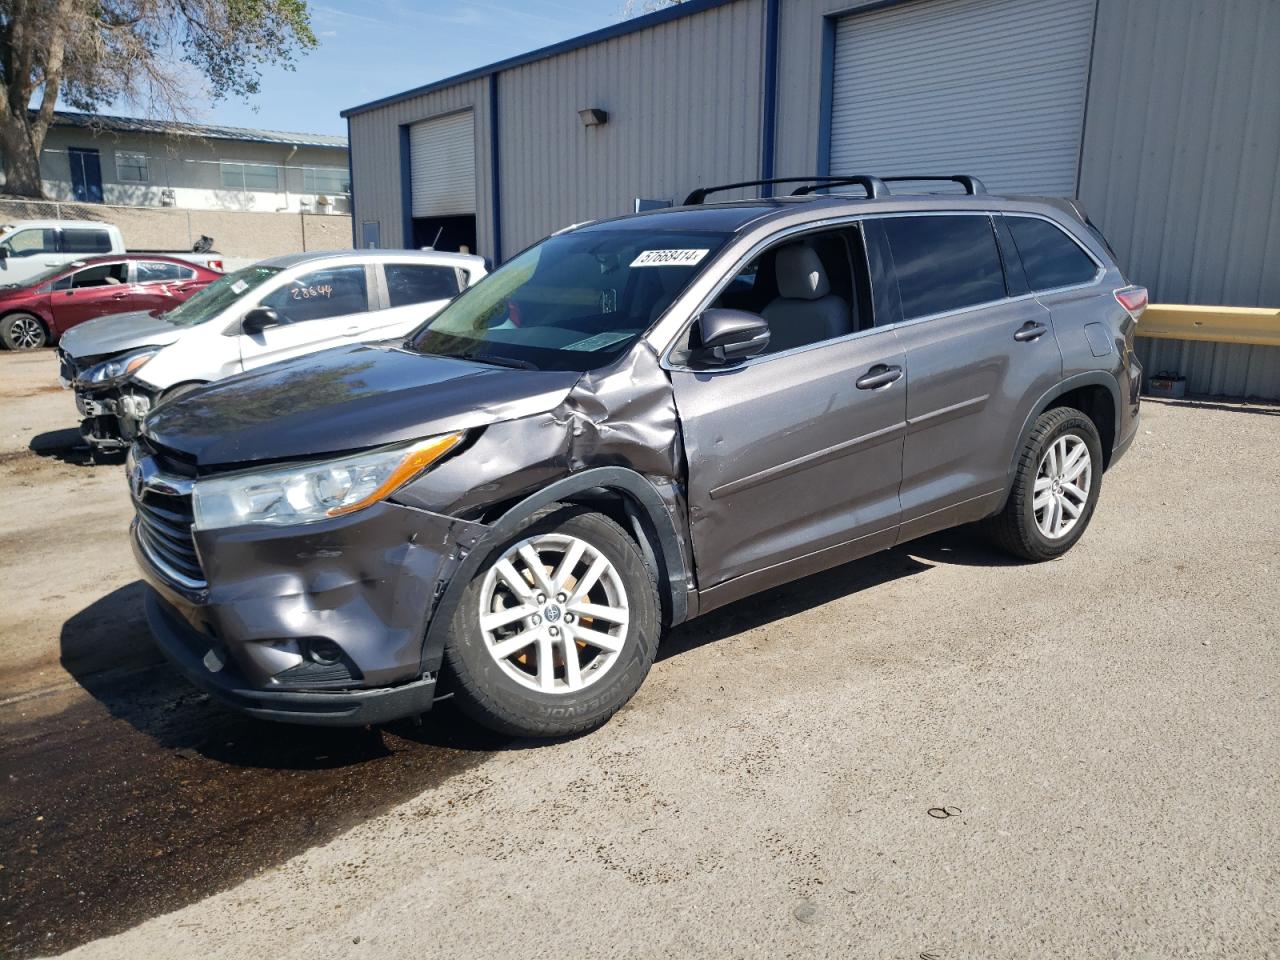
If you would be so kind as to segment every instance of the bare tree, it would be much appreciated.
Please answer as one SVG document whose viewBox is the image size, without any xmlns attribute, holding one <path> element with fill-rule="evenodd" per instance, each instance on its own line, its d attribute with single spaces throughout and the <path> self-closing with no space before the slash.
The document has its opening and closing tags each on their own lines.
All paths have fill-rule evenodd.
<svg viewBox="0 0 1280 960">
<path fill-rule="evenodd" d="M 58 99 L 72 108 L 92 112 L 111 102 L 129 102 L 152 114 L 174 119 L 191 116 L 193 101 L 257 94 L 262 66 L 272 64 L 292 68 L 297 55 L 316 47 L 305 0 L 0 0 L 0 141 L 7 192 L 37 198 L 43 195 L 39 163 L 40 154 Z"/>
<path fill-rule="evenodd" d="M 634 17 L 658 11 L 662 9 L 680 4 L 684 0 L 624 0 L 619 13 L 621 19 L 630 19 Z"/>
</svg>

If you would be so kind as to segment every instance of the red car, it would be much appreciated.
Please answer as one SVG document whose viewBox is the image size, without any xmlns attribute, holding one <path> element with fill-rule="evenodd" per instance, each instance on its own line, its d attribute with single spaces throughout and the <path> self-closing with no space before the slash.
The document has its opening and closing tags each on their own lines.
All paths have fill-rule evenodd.
<svg viewBox="0 0 1280 960">
<path fill-rule="evenodd" d="M 0 342 L 10 350 L 32 350 L 56 341 L 66 330 L 82 322 L 105 315 L 137 311 L 162 312 L 182 302 L 222 274 L 191 262 L 171 257 L 137 254 L 123 254 L 88 258 L 58 265 L 22 285 L 0 285 Z"/>
</svg>

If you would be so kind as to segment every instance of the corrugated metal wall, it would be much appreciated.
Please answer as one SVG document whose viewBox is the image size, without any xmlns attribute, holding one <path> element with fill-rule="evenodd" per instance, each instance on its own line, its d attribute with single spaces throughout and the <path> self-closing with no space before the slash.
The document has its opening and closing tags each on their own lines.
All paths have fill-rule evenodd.
<svg viewBox="0 0 1280 960">
<path fill-rule="evenodd" d="M 499 82 L 503 254 L 507 257 L 553 231 L 578 221 L 630 213 L 635 197 L 681 199 L 698 184 L 748 179 L 759 175 L 763 0 L 744 0 L 502 72 Z M 588 107 L 600 107 L 610 113 L 607 125 L 584 128 L 576 111 Z"/>
<path fill-rule="evenodd" d="M 1280 307 L 1280 3 L 1275 0 L 1100 0 L 1081 171 L 1080 198 L 1114 246 L 1129 277 L 1149 287 L 1154 302 Z M 1189 389 L 1199 393 L 1280 398 L 1280 348 L 1139 340 L 1148 370 L 1173 370 L 1187 377 Z"/>
<path fill-rule="evenodd" d="M 878 5 L 878 0 L 783 0 L 780 11 L 776 159 L 777 176 L 806 176 L 818 170 L 817 147 L 822 106 L 820 94 L 822 81 L 824 16 L 849 13 L 865 7 Z"/>
<path fill-rule="evenodd" d="M 1155 301 L 1280 306 L 1280 131 L 1276 103 L 1280 80 L 1280 0 L 1099 0 L 1081 161 L 1079 195 L 1107 234 L 1132 278 L 1149 286 Z M 763 0 L 740 1 L 505 71 L 498 77 L 504 256 L 571 222 L 627 212 L 636 196 L 679 199 L 692 185 L 758 176 L 764 32 Z M 399 125 L 469 107 L 476 111 L 478 250 L 492 255 L 489 165 L 488 81 L 482 78 L 351 117 L 356 221 L 380 220 L 384 246 L 401 242 Z M 877 4 L 877 0 L 783 0 L 780 14 L 776 155 L 776 175 L 805 175 L 819 169 L 825 19 Z M 1280 396 L 1280 349 L 1141 341 L 1149 367 L 1182 371 L 1196 392 Z M 576 111 L 589 105 L 610 111 L 608 125 L 584 129 Z"/>
<path fill-rule="evenodd" d="M 359 233 L 362 222 L 379 221 L 381 246 L 388 248 L 402 247 L 409 238 L 403 236 L 404 211 L 401 186 L 400 126 L 469 109 L 473 109 L 476 146 L 476 181 L 477 246 L 486 256 L 493 251 L 489 149 L 489 103 L 487 79 L 477 79 L 349 117 L 350 131 L 355 230 Z"/>
</svg>

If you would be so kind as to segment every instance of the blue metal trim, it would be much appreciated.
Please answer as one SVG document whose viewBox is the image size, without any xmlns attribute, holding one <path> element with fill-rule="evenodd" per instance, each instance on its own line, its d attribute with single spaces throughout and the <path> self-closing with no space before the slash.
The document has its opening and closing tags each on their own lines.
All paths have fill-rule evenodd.
<svg viewBox="0 0 1280 960">
<path fill-rule="evenodd" d="M 359 249 L 362 244 L 358 235 L 358 222 L 356 214 L 355 195 L 355 183 L 350 136 L 351 132 L 350 120 L 346 121 L 347 131 L 347 160 L 349 185 L 349 212 L 351 220 L 352 236 L 352 249 Z"/>
<path fill-rule="evenodd" d="M 779 35 L 780 0 L 765 0 L 762 126 L 761 137 L 761 178 L 766 180 L 774 178 L 777 96 L 777 78 Z M 762 197 L 771 197 L 773 193 L 772 184 L 764 184 L 761 193 Z"/>
<path fill-rule="evenodd" d="M 499 75 L 495 73 L 488 77 L 489 93 L 489 128 L 490 150 L 491 206 L 493 240 L 492 245 L 492 263 L 495 268 L 502 263 L 502 242 L 500 171 L 500 156 L 499 133 L 500 122 L 498 85 Z"/>
<path fill-rule="evenodd" d="M 409 99 L 464 82 L 489 76 L 497 72 L 569 52 L 607 40 L 617 38 L 674 20 L 704 12 L 737 1 L 733 0 L 688 0 L 661 10 L 510 58 L 468 71 L 406 91 L 342 110 L 339 116 L 346 117 Z"/>
<path fill-rule="evenodd" d="M 406 124 L 399 126 L 401 195 L 402 209 L 402 235 L 400 247 L 404 249 L 411 249 L 413 244 L 412 189 L 410 150 L 410 127 Z"/>
<path fill-rule="evenodd" d="M 822 39 L 818 135 L 816 165 L 816 173 L 821 176 L 829 176 L 830 166 L 831 134 L 834 93 L 835 49 L 837 18 L 833 16 L 825 16 L 822 25 Z"/>
</svg>

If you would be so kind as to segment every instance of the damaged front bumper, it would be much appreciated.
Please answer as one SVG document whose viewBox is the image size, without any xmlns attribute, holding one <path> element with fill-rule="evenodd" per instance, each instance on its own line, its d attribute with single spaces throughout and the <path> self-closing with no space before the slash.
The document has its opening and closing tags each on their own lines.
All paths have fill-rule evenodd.
<svg viewBox="0 0 1280 960">
<path fill-rule="evenodd" d="M 138 435 L 140 426 L 155 404 L 158 395 L 129 380 L 105 384 L 90 384 L 79 377 L 99 359 L 77 360 L 59 348 L 60 382 L 64 388 L 73 390 L 77 409 L 82 419 L 80 431 L 82 437 L 90 446 L 103 451 L 126 450 Z"/>
<path fill-rule="evenodd" d="M 487 527 L 384 501 L 349 517 L 292 527 L 251 526 L 194 533 L 196 556 L 206 559 L 203 582 L 174 571 L 142 505 L 132 531 L 135 556 L 149 584 L 146 615 L 158 646 L 188 679 L 225 705 L 260 718 L 320 725 L 361 725 L 427 712 L 435 699 L 436 671 L 424 669 L 424 640 L 434 605 L 466 552 Z"/>
<path fill-rule="evenodd" d="M 91 446 L 104 451 L 127 449 L 138 435 L 141 422 L 152 409 L 152 398 L 144 393 L 131 392 L 125 387 L 92 392 L 76 385 L 75 392 L 77 410 L 83 418 L 80 427 L 81 436 Z"/>
</svg>

